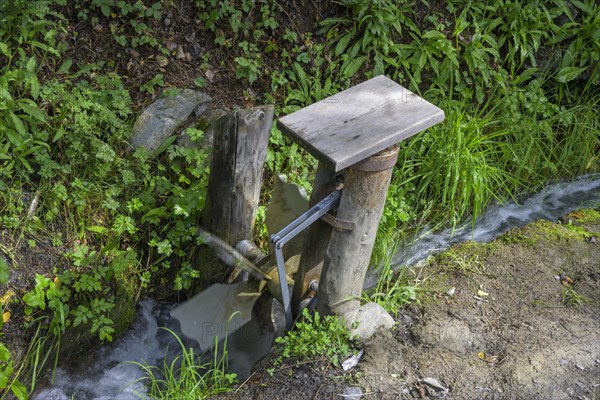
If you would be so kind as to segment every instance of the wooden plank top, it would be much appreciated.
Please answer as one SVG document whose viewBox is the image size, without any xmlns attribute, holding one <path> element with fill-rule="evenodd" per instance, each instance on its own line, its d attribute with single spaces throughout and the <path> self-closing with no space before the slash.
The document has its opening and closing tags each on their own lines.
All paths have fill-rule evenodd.
<svg viewBox="0 0 600 400">
<path fill-rule="evenodd" d="M 381 75 L 359 84 L 279 119 L 278 126 L 283 132 L 297 141 L 319 160 L 332 163 L 336 172 L 365 159 L 411 136 L 444 120 L 444 111 L 431 104 L 385 76 Z"/>
</svg>

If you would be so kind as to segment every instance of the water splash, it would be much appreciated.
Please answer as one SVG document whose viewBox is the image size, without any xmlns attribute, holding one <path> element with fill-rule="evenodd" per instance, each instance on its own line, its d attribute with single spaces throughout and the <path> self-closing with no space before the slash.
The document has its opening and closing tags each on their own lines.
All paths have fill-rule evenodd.
<svg viewBox="0 0 600 400">
<path fill-rule="evenodd" d="M 84 359 L 76 360 L 71 364 L 62 368 L 57 368 L 54 383 L 51 387 L 34 394 L 32 400 L 66 400 L 71 398 L 105 400 L 111 399 L 128 400 L 141 398 L 135 393 L 145 394 L 145 385 L 135 381 L 143 376 L 141 369 L 127 362 L 134 360 L 142 360 L 151 363 L 163 358 L 165 354 L 165 349 L 161 348 L 158 333 L 159 322 L 157 318 L 159 314 L 155 309 L 156 303 L 152 300 L 140 301 L 138 313 L 131 328 L 127 333 L 112 344 L 101 348 L 97 353 L 90 354 Z"/>
<path fill-rule="evenodd" d="M 469 222 L 454 230 L 446 229 L 436 233 L 430 232 L 426 229 L 417 235 L 418 239 L 411 242 L 402 244 L 392 260 L 393 266 L 410 266 L 434 253 L 442 251 L 455 244 L 470 240 L 478 242 L 489 242 L 512 228 L 524 226 L 532 222 L 542 219 L 556 221 L 569 212 L 586 207 L 595 202 L 600 201 L 600 175 L 585 175 L 571 182 L 565 182 L 549 185 L 540 192 L 521 200 L 518 204 L 513 202 L 503 205 L 495 204 L 488 207 L 482 215 L 477 218 L 474 224 Z"/>
</svg>

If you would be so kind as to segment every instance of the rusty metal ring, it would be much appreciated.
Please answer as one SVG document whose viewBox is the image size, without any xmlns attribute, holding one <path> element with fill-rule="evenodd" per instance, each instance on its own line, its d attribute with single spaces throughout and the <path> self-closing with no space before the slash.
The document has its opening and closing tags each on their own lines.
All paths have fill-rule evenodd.
<svg viewBox="0 0 600 400">
<path fill-rule="evenodd" d="M 370 157 L 351 166 L 350 169 L 366 172 L 378 172 L 387 170 L 393 167 L 396 163 L 399 152 L 399 148 L 396 144 L 395 146 L 384 150 Z"/>
</svg>

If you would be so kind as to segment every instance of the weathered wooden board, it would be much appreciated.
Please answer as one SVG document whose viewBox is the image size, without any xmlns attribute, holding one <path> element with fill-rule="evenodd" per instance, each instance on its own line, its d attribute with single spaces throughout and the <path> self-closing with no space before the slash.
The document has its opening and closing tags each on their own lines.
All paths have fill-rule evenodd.
<svg viewBox="0 0 600 400">
<path fill-rule="evenodd" d="M 365 159 L 419 132 L 444 120 L 443 111 L 385 76 L 378 76 L 277 120 L 278 126 L 285 133 L 296 140 L 320 161 L 331 163 L 336 172 Z"/>
<path fill-rule="evenodd" d="M 244 239 L 252 240 L 256 215 L 262 183 L 262 177 L 274 112 L 274 107 L 271 105 L 242 110 L 223 117 L 219 120 L 214 138 L 214 142 L 207 196 L 201 224 L 203 228 L 225 241 L 228 245 L 232 246 Z M 197 287 L 202 288 L 216 281 L 221 281 L 230 270 L 223 267 L 220 261 L 216 260 L 213 253 L 209 253 L 207 248 L 201 248 L 197 263 L 203 274 Z"/>
</svg>

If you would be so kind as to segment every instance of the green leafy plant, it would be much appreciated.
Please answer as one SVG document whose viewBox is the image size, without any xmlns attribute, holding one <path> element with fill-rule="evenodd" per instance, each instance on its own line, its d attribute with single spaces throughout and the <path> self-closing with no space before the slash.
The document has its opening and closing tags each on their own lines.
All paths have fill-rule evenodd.
<svg viewBox="0 0 600 400">
<path fill-rule="evenodd" d="M 278 355 L 276 363 L 282 362 L 284 358 L 289 359 L 307 360 L 314 359 L 326 359 L 339 366 L 341 362 L 351 351 L 351 340 L 349 332 L 345 325 L 335 316 L 329 316 L 321 317 L 316 311 L 312 314 L 304 308 L 301 320 L 295 324 L 293 329 L 284 336 L 276 339 L 277 346 L 276 351 Z"/>
<path fill-rule="evenodd" d="M 108 26 L 112 34 L 114 39 L 119 45 L 124 47 L 129 45 L 136 47 L 147 45 L 156 48 L 159 44 L 152 26 L 154 22 L 160 20 L 162 13 L 163 1 L 157 1 L 150 4 L 141 0 L 129 1 L 121 0 L 117 1 L 109 0 L 93 0 L 90 2 L 84 2 L 80 0 L 75 2 L 74 7 L 78 9 L 78 18 L 89 21 L 94 28 L 101 22 L 99 17 L 102 16 L 108 20 Z"/>
<path fill-rule="evenodd" d="M 387 66 L 398 66 L 396 59 L 398 55 L 397 43 L 402 36 L 408 32 L 418 33 L 419 30 L 411 17 L 414 17 L 414 5 L 413 1 L 367 0 L 342 0 L 338 1 L 348 9 L 348 16 L 341 18 L 329 18 L 321 23 L 321 33 L 325 33 L 330 38 L 329 42 L 334 48 L 333 54 L 343 59 L 340 69 L 342 77 L 347 78 L 352 77 L 362 66 L 368 60 L 374 60 L 373 75 L 383 74 Z"/>
<path fill-rule="evenodd" d="M 154 94 L 155 92 L 155 87 L 158 86 L 163 87 L 165 83 L 164 82 L 164 75 L 159 73 L 160 74 L 157 74 L 151 79 L 147 82 L 140 86 L 140 90 L 146 92 L 150 94 Z"/>
<path fill-rule="evenodd" d="M 0 389 L 9 389 L 16 398 L 20 400 L 27 400 L 27 388 L 17 380 L 12 378 L 14 370 L 14 368 L 11 354 L 5 345 L 0 342 Z"/>
</svg>

